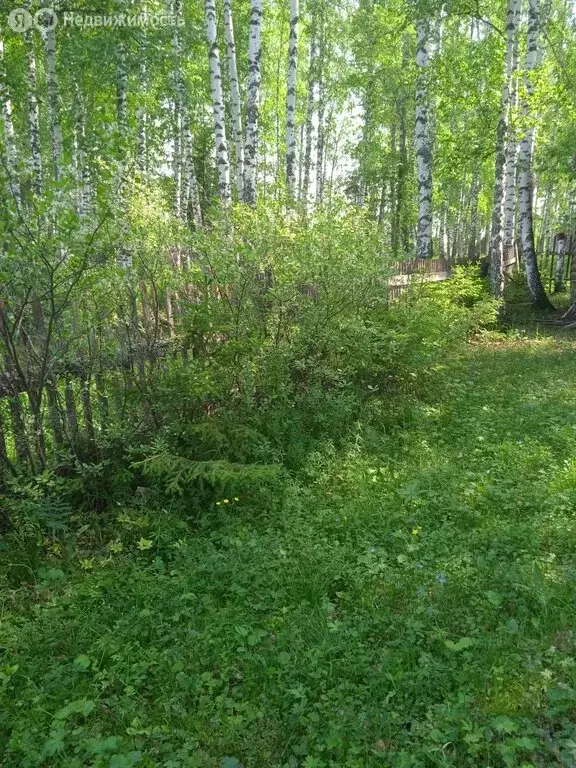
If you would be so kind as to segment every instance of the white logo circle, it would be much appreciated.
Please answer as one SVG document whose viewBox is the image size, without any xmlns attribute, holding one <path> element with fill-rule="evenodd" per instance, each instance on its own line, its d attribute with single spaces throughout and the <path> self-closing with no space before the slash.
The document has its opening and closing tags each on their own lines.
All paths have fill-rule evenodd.
<svg viewBox="0 0 576 768">
<path fill-rule="evenodd" d="M 48 31 L 52 30 L 57 26 L 58 20 L 55 10 L 51 8 L 41 8 L 34 14 L 34 23 L 37 28 L 42 31 Z"/>
<path fill-rule="evenodd" d="M 12 10 L 8 16 L 8 24 L 14 31 L 22 33 L 27 31 L 32 25 L 32 15 L 24 8 L 19 8 Z"/>
</svg>

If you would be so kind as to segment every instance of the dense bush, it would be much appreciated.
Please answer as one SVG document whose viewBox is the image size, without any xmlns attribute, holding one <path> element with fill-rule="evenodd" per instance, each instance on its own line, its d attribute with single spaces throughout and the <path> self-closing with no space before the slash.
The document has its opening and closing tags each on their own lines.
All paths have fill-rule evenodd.
<svg viewBox="0 0 576 768">
<path fill-rule="evenodd" d="M 138 488 L 154 495 L 159 504 L 176 506 L 187 518 L 199 519 L 219 498 L 232 497 L 249 489 L 254 498 L 281 498 L 284 472 L 298 469 L 319 440 L 342 441 L 370 397 L 379 392 L 391 402 L 396 395 L 427 386 L 470 332 L 495 321 L 496 309 L 475 269 L 457 269 L 451 282 L 434 285 L 415 285 L 397 301 L 388 302 L 387 277 L 393 268 L 383 251 L 377 227 L 345 208 L 307 218 L 287 218 L 269 206 L 217 221 L 190 240 L 191 267 L 172 278 L 175 309 L 175 333 L 169 353 L 151 358 L 131 379 L 109 380 L 111 407 L 107 421 L 96 425 L 95 443 L 83 459 L 62 452 L 49 474 L 51 482 L 28 480 L 15 495 L 12 481 L 6 507 L 13 526 L 35 522 L 42 531 L 62 527 L 64 511 L 103 512 L 116 502 L 129 502 Z"/>
</svg>

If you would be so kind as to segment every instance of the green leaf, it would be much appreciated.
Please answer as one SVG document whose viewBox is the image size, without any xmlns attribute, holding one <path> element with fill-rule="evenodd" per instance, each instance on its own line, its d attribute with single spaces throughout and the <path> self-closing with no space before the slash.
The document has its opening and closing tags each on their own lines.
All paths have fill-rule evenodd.
<svg viewBox="0 0 576 768">
<path fill-rule="evenodd" d="M 495 730 L 500 733 L 505 733 L 510 734 L 516 731 L 518 728 L 517 724 L 508 717 L 504 715 L 500 715 L 492 719 L 491 723 Z"/>
<path fill-rule="evenodd" d="M 468 637 L 462 637 L 459 641 L 455 643 L 449 640 L 445 641 L 445 646 L 450 650 L 454 652 L 459 652 L 468 648 L 473 645 L 473 640 Z"/>
<path fill-rule="evenodd" d="M 71 702 L 57 712 L 54 716 L 55 719 L 60 720 L 64 720 L 73 714 L 81 714 L 84 716 L 88 716 L 93 710 L 96 704 L 91 700 L 83 698 Z"/>
</svg>

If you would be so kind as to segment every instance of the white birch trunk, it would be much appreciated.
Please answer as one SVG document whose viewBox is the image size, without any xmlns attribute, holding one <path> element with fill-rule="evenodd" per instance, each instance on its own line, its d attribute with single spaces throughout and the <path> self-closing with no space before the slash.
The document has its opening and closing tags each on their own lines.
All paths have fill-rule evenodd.
<svg viewBox="0 0 576 768">
<path fill-rule="evenodd" d="M 39 195 L 42 191 L 42 158 L 40 140 L 40 118 L 37 91 L 36 62 L 31 35 L 27 31 L 25 38 L 27 61 L 27 70 L 26 74 L 27 86 L 28 116 L 28 126 L 30 145 L 32 180 L 32 184 L 35 194 Z"/>
<path fill-rule="evenodd" d="M 527 39 L 524 70 L 524 85 L 525 95 L 522 102 L 521 111 L 522 118 L 527 126 L 521 140 L 518 160 L 519 170 L 518 196 L 519 200 L 519 224 L 521 248 L 526 270 L 527 283 L 535 306 L 541 309 L 550 309 L 552 306 L 546 295 L 539 272 L 535 247 L 533 219 L 533 184 L 532 161 L 535 133 L 534 126 L 530 125 L 531 115 L 530 101 L 534 91 L 532 73 L 538 63 L 538 42 L 540 23 L 540 7 L 539 0 L 529 0 Z"/>
<path fill-rule="evenodd" d="M 77 210 L 81 218 L 88 216 L 91 206 L 92 194 L 89 169 L 86 154 L 85 118 L 84 101 L 78 84 L 76 84 L 75 93 L 75 111 L 74 144 L 73 160 L 77 189 Z"/>
<path fill-rule="evenodd" d="M 502 294 L 504 286 L 503 259 L 503 217 L 504 211 L 506 160 L 506 143 L 508 136 L 508 131 L 513 65 L 514 42 L 516 35 L 516 25 L 520 0 L 508 0 L 506 28 L 507 32 L 503 82 L 500 103 L 500 113 L 497 128 L 494 187 L 491 226 L 491 236 L 489 253 L 491 290 L 494 297 L 499 298 Z"/>
<path fill-rule="evenodd" d="M 183 196 L 183 201 L 187 212 L 189 209 L 193 222 L 197 228 L 202 227 L 202 217 L 196 173 L 195 169 L 193 152 L 194 152 L 193 138 L 191 130 L 188 110 L 185 108 L 182 115 L 182 125 L 184 149 L 184 161 L 183 176 L 185 183 L 185 188 Z"/>
<path fill-rule="evenodd" d="M 324 8 L 323 3 L 320 12 L 320 26 L 318 60 L 318 120 L 317 135 L 316 158 L 316 201 L 318 204 L 322 203 L 324 184 L 324 164 L 325 120 L 325 96 L 324 69 L 326 50 L 325 29 Z"/>
<path fill-rule="evenodd" d="M 197 181 L 193 159 L 194 145 L 190 124 L 189 109 L 189 101 L 182 63 L 184 59 L 178 25 L 176 25 L 172 39 L 172 45 L 174 56 L 174 70 L 176 93 L 176 102 L 175 106 L 176 118 L 176 128 L 174 138 L 174 144 L 175 216 L 186 222 L 189 209 L 196 226 L 201 226 L 201 214 L 199 202 Z M 182 0 L 167 0 L 167 10 L 179 20 L 183 17 Z"/>
<path fill-rule="evenodd" d="M 209 61 L 211 90 L 214 125 L 214 132 L 218 173 L 219 195 L 224 205 L 228 206 L 231 202 L 230 189 L 230 174 L 228 152 L 225 127 L 225 116 L 219 48 L 217 42 L 216 13 L 214 0 L 205 0 L 206 35 L 209 51 Z"/>
<path fill-rule="evenodd" d="M 177 93 L 174 105 L 174 121 L 173 144 L 173 171 L 174 189 L 173 208 L 175 216 L 181 220 L 183 218 L 182 211 L 182 107 L 180 97 Z"/>
<path fill-rule="evenodd" d="M 287 82 L 286 111 L 286 182 L 289 198 L 294 201 L 296 193 L 296 100 L 297 78 L 298 43 L 299 9 L 299 0 L 290 0 L 290 25 Z"/>
<path fill-rule="evenodd" d="M 516 201 L 516 178 L 518 145 L 513 124 L 514 114 L 518 105 L 518 84 L 517 75 L 519 46 L 518 31 L 521 14 L 521 2 L 516 2 L 515 30 L 512 57 L 512 70 L 510 100 L 510 113 L 508 123 L 508 135 L 506 145 L 504 214 L 503 237 L 503 252 L 505 261 L 510 261 L 510 257 L 515 249 Z"/>
<path fill-rule="evenodd" d="M 250 205 L 255 205 L 257 196 L 256 185 L 256 176 L 258 153 L 259 103 L 261 76 L 260 60 L 261 56 L 261 40 L 262 0 L 251 0 L 250 7 L 250 29 L 248 57 L 249 74 L 248 78 L 245 152 L 244 201 Z"/>
<path fill-rule="evenodd" d="M 117 90 L 117 119 L 119 132 L 122 139 L 126 138 L 128 127 L 127 95 L 128 89 L 128 78 L 127 61 L 125 44 L 121 42 L 118 47 L 117 52 L 117 67 L 116 76 L 117 80 L 116 84 Z"/>
<path fill-rule="evenodd" d="M 0 97 L 2 120 L 4 127 L 4 136 L 6 168 L 10 190 L 12 196 L 18 208 L 21 202 L 20 187 L 18 181 L 18 158 L 12 114 L 12 106 L 8 86 L 5 78 L 4 63 L 4 42 L 0 37 Z"/>
<path fill-rule="evenodd" d="M 416 89 L 416 98 L 415 144 L 417 164 L 418 202 L 417 249 L 417 258 L 432 258 L 433 253 L 432 242 L 432 153 L 429 120 L 429 102 L 428 73 L 430 60 L 429 49 L 430 39 L 429 20 L 420 18 L 417 22 L 417 41 L 416 62 L 418 70 Z"/>
<path fill-rule="evenodd" d="M 50 29 L 43 27 L 42 32 L 46 55 L 46 70 L 51 127 L 52 147 L 52 155 L 54 170 L 54 178 L 56 182 L 61 180 L 63 173 L 63 137 L 60 119 L 60 99 L 58 79 L 56 64 L 56 38 L 55 29 Z"/>
<path fill-rule="evenodd" d="M 146 177 L 148 170 L 148 116 L 146 106 L 141 103 L 138 108 L 137 113 L 137 128 L 138 132 L 137 139 L 137 159 L 136 163 L 139 173 Z M 141 91 L 140 98 L 145 98 L 148 87 L 148 75 L 145 56 L 143 55 L 140 69 Z"/>
<path fill-rule="evenodd" d="M 239 202 L 244 200 L 244 144 L 241 109 L 241 101 L 236 59 L 236 53 L 232 9 L 232 0 L 224 0 L 224 30 L 227 52 L 227 60 L 230 89 L 232 120 L 234 136 L 236 163 L 236 183 Z"/>
</svg>

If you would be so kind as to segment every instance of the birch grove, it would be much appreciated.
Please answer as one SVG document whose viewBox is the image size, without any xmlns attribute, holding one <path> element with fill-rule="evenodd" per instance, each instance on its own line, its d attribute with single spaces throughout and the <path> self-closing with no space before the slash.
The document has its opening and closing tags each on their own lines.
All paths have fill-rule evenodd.
<svg viewBox="0 0 576 768">
<path fill-rule="evenodd" d="M 204 240 L 221 226 L 234 243 L 236 214 L 264 222 L 271 211 L 281 211 L 288 221 L 310 222 L 353 207 L 359 221 L 376 225 L 383 262 L 433 258 L 473 264 L 490 275 L 491 293 L 506 303 L 509 271 L 521 272 L 536 307 L 551 308 L 546 294 L 565 286 L 574 248 L 572 145 L 569 129 L 572 28 L 570 11 L 559 0 L 531 1 L 523 14 L 520 0 L 498 1 L 480 9 L 410 2 L 389 6 L 369 0 L 354 4 L 258 0 L 165 0 L 160 4 L 167 23 L 91 24 L 51 23 L 46 11 L 22 31 L 3 25 L 0 55 L 0 182 L 8 220 L 28 229 L 12 246 L 15 252 L 35 234 L 42 247 L 27 245 L 34 271 L 48 251 L 58 267 L 45 265 L 46 273 L 79 263 L 111 269 L 106 290 L 86 309 L 67 315 L 71 329 L 102 304 L 92 328 L 63 353 L 50 337 L 51 310 L 45 287 L 33 290 L 21 313 L 34 317 L 33 332 L 55 356 L 86 359 L 109 346 L 124 360 L 144 345 L 149 365 L 161 341 L 179 346 L 177 357 L 194 356 L 196 350 L 178 329 L 210 295 L 237 308 L 257 299 L 227 288 L 222 270 L 204 260 Z M 63 391 L 53 389 L 34 401 L 37 420 L 46 405 L 59 442 L 83 431 L 81 402 L 74 413 L 75 396 L 91 397 L 91 386 L 106 390 L 104 368 L 77 382 L 69 371 Z M 266 294 L 273 285 L 264 248 L 254 269 Z M 13 399 L 5 416 L 18 432 L 18 403 Z M 1 348 L 13 375 L 19 377 L 16 354 Z M 127 387 L 146 377 L 139 358 Z M 232 262 L 243 264 L 245 243 L 237 242 Z M 32 453 L 43 454 L 42 435 L 30 440 Z M 110 297 L 128 289 L 120 311 Z M 566 235 L 563 253 L 554 251 L 558 233 Z M 138 3 L 126 2 L 123 11 L 138 15 Z M 51 360 L 41 378 L 58 368 Z M 18 455 L 28 452 L 18 436 Z M 84 242 L 96 227 L 95 244 Z M 517 234 L 521 261 L 514 258 Z"/>
</svg>

